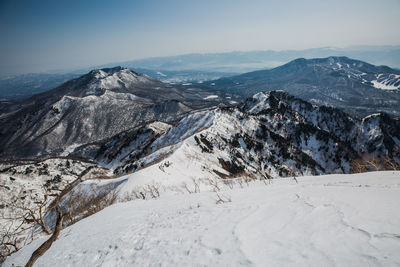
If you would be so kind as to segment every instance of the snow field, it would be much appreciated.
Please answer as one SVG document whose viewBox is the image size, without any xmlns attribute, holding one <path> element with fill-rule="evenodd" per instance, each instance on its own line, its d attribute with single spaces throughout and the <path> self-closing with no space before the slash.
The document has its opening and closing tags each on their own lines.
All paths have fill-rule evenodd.
<svg viewBox="0 0 400 267">
<path fill-rule="evenodd" d="M 400 266 L 400 214 L 399 210 L 400 196 L 400 172 L 387 171 L 349 175 L 332 175 L 308 177 L 299 177 L 297 184 L 292 178 L 276 179 L 266 183 L 260 181 L 243 184 L 243 188 L 237 185 L 231 190 L 226 187 L 217 193 L 233 200 L 218 205 L 216 193 L 203 191 L 197 194 L 164 195 L 154 200 L 136 200 L 114 205 L 63 230 L 59 238 L 47 252 L 37 262 L 37 266 L 257 266 Z M 3 266 L 24 265 L 34 249 L 44 242 L 45 238 L 40 238 L 7 259 Z"/>
</svg>

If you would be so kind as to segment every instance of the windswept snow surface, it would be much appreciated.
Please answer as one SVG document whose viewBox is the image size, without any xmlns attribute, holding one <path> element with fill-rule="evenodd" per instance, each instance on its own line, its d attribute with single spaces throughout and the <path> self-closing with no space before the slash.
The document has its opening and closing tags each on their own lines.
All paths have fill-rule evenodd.
<svg viewBox="0 0 400 267">
<path fill-rule="evenodd" d="M 300 177 L 297 184 L 292 178 L 276 179 L 266 183 L 260 182 L 251 182 L 248 186 L 244 184 L 242 189 L 237 183 L 232 190 L 224 188 L 217 194 L 232 199 L 230 203 L 216 204 L 216 192 L 203 192 L 196 194 L 165 194 L 155 200 L 137 200 L 114 205 L 63 230 L 59 238 L 45 254 L 37 260 L 36 266 L 400 266 L 400 172 L 389 171 L 349 175 L 334 175 L 307 177 Z M 7 259 L 3 266 L 24 265 L 31 254 L 46 238 L 41 238 L 24 248 Z"/>
</svg>

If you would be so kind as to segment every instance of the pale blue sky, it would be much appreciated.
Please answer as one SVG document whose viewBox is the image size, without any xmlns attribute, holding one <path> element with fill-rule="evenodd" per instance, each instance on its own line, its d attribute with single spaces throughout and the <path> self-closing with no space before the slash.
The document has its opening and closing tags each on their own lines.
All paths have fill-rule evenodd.
<svg viewBox="0 0 400 267">
<path fill-rule="evenodd" d="M 400 45 L 400 0 L 280 0 L 248 1 L 232 0 L 203 0 L 199 1 L 181 0 L 150 0 L 146 1 L 100 0 L 95 1 L 73 0 L 66 1 L 58 0 L 0 0 L 0 72 L 7 70 L 14 72 L 39 72 L 54 69 L 68 69 L 148 57 L 175 55 L 189 53 L 206 53 L 235 51 L 300 49 L 329 46 L 370 45 Z"/>
</svg>

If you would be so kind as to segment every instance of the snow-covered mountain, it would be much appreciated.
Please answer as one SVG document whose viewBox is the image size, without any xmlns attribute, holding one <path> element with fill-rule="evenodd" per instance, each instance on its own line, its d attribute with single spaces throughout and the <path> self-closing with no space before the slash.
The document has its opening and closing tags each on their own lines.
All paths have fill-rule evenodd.
<svg viewBox="0 0 400 267">
<path fill-rule="evenodd" d="M 68 73 L 56 73 L 52 74 L 42 73 L 37 73 L 18 75 L 6 77 L 0 77 L 0 105 L 3 98 L 8 101 L 15 101 L 28 98 L 35 94 L 42 93 L 57 87 L 72 79 L 77 78 L 90 71 L 92 69 L 81 69 Z M 189 70 L 171 71 L 159 69 L 145 69 L 140 67 L 132 69 L 136 72 L 142 73 L 162 82 L 172 84 L 178 84 L 201 83 L 205 81 L 219 79 L 217 78 L 226 77 L 238 74 L 238 73 L 203 71 Z"/>
<path fill-rule="evenodd" d="M 374 157 L 391 158 L 400 163 L 400 123 L 384 114 L 374 114 L 360 120 L 334 108 L 314 106 L 283 91 L 256 93 L 236 107 L 214 108 L 193 112 L 174 124 L 155 122 L 134 129 L 100 142 L 78 147 L 70 155 L 92 159 L 101 165 L 112 169 L 121 174 L 143 169 L 144 174 L 147 167 L 157 170 L 157 175 L 150 171 L 149 180 L 152 176 L 163 177 L 175 171 L 187 173 L 188 178 L 201 174 L 224 179 L 246 174 L 261 177 L 275 177 L 279 176 L 333 173 L 349 173 L 352 168 L 352 162 L 365 156 Z M 168 166 L 168 172 L 163 172 L 163 164 Z"/>
<path fill-rule="evenodd" d="M 107 69 L 95 70 L 83 76 L 68 82 L 59 87 L 16 104 L 3 106 L 0 112 L 0 122 L 2 126 L 0 130 L 0 156 L 5 157 L 33 157 L 50 154 L 60 155 L 67 152 L 80 145 L 104 139 L 142 124 L 156 120 L 168 122 L 175 121 L 191 110 L 213 106 L 230 101 L 217 92 L 185 86 L 172 86 L 125 68 L 118 67 Z M 216 94 L 216 98 L 208 97 Z"/>
<path fill-rule="evenodd" d="M 400 102 L 400 71 L 384 66 L 375 66 L 361 61 L 343 57 L 327 57 L 329 58 L 308 59 L 300 58 L 279 67 L 269 70 L 257 71 L 227 78 L 223 78 L 203 83 L 212 88 L 220 89 L 248 96 L 260 91 L 264 91 L 281 89 L 314 104 L 325 105 L 341 108 L 350 114 L 362 116 L 381 111 L 400 117 L 400 111 L 398 107 Z"/>
</svg>

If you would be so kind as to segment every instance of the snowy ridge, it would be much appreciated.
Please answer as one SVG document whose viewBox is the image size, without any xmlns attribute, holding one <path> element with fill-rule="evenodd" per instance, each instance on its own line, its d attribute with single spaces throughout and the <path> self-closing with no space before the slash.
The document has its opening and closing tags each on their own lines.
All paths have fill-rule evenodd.
<svg viewBox="0 0 400 267">
<path fill-rule="evenodd" d="M 129 135 L 116 136 L 102 146 L 92 147 L 90 154 L 78 149 L 72 155 L 89 157 L 100 164 L 113 169 L 118 174 L 134 172 L 130 177 L 135 181 L 141 180 L 142 185 L 148 182 L 172 181 L 178 177 L 188 180 L 201 177 L 223 179 L 246 175 L 258 177 L 276 177 L 289 176 L 293 173 L 299 175 L 337 173 L 348 173 L 352 168 L 352 162 L 367 155 L 386 158 L 389 154 L 399 164 L 400 147 L 399 142 L 400 137 L 398 122 L 383 114 L 378 114 L 358 120 L 334 108 L 314 106 L 283 91 L 274 91 L 266 93 L 258 93 L 235 108 L 218 108 L 197 112 L 193 112 L 174 125 L 168 126 L 164 132 L 156 132 L 145 130 L 132 131 Z M 146 125 L 144 129 L 150 129 Z"/>
</svg>

